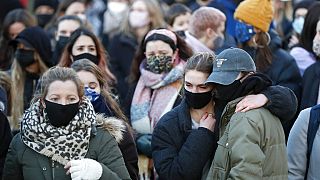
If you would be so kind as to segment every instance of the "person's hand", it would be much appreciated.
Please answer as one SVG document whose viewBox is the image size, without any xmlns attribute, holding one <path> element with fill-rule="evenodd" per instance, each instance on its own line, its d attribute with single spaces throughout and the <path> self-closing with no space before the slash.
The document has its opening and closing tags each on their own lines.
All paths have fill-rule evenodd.
<svg viewBox="0 0 320 180">
<path fill-rule="evenodd" d="M 260 108 L 261 107 L 265 105 L 268 101 L 268 100 L 266 96 L 262 94 L 257 94 L 259 95 L 249 95 L 244 98 L 237 104 L 235 112 L 246 112 L 252 109 Z"/>
<path fill-rule="evenodd" d="M 67 175 L 71 173 L 71 176 L 72 180 L 80 180 L 85 179 L 96 180 L 100 178 L 102 174 L 102 166 L 96 161 L 92 159 L 84 158 L 86 159 L 76 160 L 72 160 L 67 163 L 64 168 L 67 169 L 68 169 L 67 174 Z"/>
<path fill-rule="evenodd" d="M 216 123 L 216 119 L 214 118 L 212 113 L 205 113 L 200 120 L 200 124 L 199 127 L 202 127 L 207 129 L 213 132 L 214 132 L 215 125 Z"/>
<path fill-rule="evenodd" d="M 299 40 L 297 36 L 296 35 L 292 35 L 289 41 L 288 47 L 290 47 L 290 48 L 299 43 Z"/>
</svg>

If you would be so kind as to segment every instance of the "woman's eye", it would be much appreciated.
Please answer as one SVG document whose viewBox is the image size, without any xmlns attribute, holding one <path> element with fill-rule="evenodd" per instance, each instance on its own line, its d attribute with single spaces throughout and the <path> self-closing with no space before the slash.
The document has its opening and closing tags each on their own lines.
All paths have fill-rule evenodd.
<svg viewBox="0 0 320 180">
<path fill-rule="evenodd" d="M 83 49 L 84 48 L 80 47 L 76 49 L 79 51 L 83 51 Z"/>
<path fill-rule="evenodd" d="M 51 101 L 58 101 L 58 98 L 50 98 Z"/>
<path fill-rule="evenodd" d="M 206 89 L 208 87 L 206 86 L 200 86 L 201 89 Z"/>
<path fill-rule="evenodd" d="M 74 102 L 72 101 L 76 101 L 76 98 L 70 98 L 69 101 Z"/>
<path fill-rule="evenodd" d="M 89 48 L 89 51 L 96 51 L 96 49 L 94 48 Z"/>
</svg>

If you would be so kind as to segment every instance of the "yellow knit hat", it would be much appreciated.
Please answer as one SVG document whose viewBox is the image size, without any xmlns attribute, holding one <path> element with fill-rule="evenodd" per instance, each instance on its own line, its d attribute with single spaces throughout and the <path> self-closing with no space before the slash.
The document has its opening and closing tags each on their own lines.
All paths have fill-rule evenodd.
<svg viewBox="0 0 320 180">
<path fill-rule="evenodd" d="M 273 10 L 271 2 L 271 0 L 244 0 L 244 1 L 240 3 L 236 10 L 234 14 L 234 18 L 240 20 L 257 28 L 265 32 L 269 31 L 269 27 L 273 18 Z"/>
</svg>

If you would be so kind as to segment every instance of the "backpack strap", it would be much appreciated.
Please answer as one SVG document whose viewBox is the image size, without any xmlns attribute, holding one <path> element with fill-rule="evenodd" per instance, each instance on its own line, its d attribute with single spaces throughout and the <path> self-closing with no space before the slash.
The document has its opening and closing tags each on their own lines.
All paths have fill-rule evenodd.
<svg viewBox="0 0 320 180">
<path fill-rule="evenodd" d="M 318 130 L 320 122 L 320 104 L 311 108 L 310 112 L 310 116 L 309 121 L 307 135 L 307 164 L 306 168 L 305 179 L 307 179 L 308 169 L 309 169 L 310 157 L 312 150 L 312 148 L 315 136 Z"/>
</svg>

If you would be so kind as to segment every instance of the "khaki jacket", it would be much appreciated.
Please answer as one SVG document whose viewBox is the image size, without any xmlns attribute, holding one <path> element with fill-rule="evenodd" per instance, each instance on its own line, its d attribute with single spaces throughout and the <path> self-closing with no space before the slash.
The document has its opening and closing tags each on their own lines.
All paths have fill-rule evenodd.
<svg viewBox="0 0 320 180">
<path fill-rule="evenodd" d="M 273 115 L 267 110 L 263 108 L 256 109 L 243 113 L 234 113 L 237 103 L 243 98 L 239 98 L 227 104 L 221 117 L 220 132 L 220 137 L 214 159 L 210 168 L 207 178 L 207 180 L 234 179 L 256 180 L 260 179 L 277 180 L 288 179 L 288 169 L 286 152 L 285 137 L 281 123 L 279 119 Z"/>
</svg>

